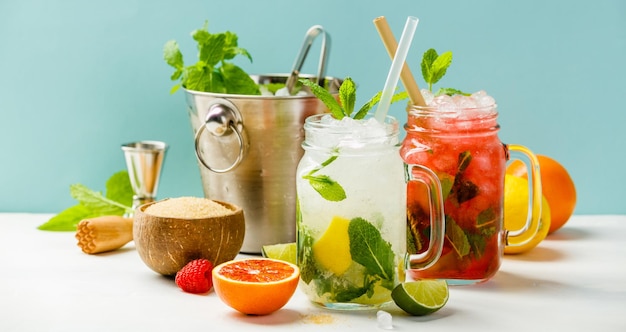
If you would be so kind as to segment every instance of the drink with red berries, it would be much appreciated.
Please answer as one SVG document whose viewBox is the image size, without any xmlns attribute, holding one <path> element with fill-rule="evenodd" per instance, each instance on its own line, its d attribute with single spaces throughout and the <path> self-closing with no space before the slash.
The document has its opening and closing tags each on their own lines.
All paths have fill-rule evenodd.
<svg viewBox="0 0 626 332">
<path fill-rule="evenodd" d="M 498 136 L 497 110 L 495 102 L 482 91 L 471 96 L 456 95 L 452 97 L 445 95 L 433 98 L 427 107 L 410 106 L 405 130 L 407 134 L 400 150 L 405 163 L 421 165 L 429 168 L 436 173 L 441 183 L 444 202 L 445 226 L 445 240 L 441 257 L 435 264 L 426 269 L 412 269 L 409 265 L 408 276 L 414 279 L 445 279 L 451 284 L 469 284 L 489 280 L 498 270 L 508 234 L 503 227 L 503 206 L 505 167 L 510 152 L 520 152 L 531 162 L 530 169 L 537 171 L 532 178 L 533 192 L 532 197 L 540 199 L 532 204 L 541 204 L 541 191 L 536 160 L 532 152 L 522 146 L 502 144 Z M 430 216 L 428 199 L 422 184 L 414 181 L 407 184 L 408 198 L 407 214 L 408 236 L 408 247 L 410 252 L 419 253 L 428 246 L 430 239 Z M 511 232 L 514 237 L 525 231 L 536 232 L 539 216 L 532 215 L 525 229 Z"/>
</svg>

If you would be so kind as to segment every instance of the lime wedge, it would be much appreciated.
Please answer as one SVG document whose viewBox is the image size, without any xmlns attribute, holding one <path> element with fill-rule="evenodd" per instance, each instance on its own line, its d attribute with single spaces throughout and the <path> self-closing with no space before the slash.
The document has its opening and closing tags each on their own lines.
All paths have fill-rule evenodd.
<svg viewBox="0 0 626 332">
<path fill-rule="evenodd" d="M 262 246 L 262 253 L 264 257 L 271 258 L 288 262 L 296 265 L 296 242 L 290 243 L 285 243 L 269 245 Z"/>
<path fill-rule="evenodd" d="M 394 288 L 391 295 L 396 305 L 411 315 L 420 316 L 427 315 L 435 312 L 441 308 L 447 303 L 449 296 L 448 286 L 446 280 L 421 280 L 419 281 L 413 281 L 400 284 Z"/>
</svg>

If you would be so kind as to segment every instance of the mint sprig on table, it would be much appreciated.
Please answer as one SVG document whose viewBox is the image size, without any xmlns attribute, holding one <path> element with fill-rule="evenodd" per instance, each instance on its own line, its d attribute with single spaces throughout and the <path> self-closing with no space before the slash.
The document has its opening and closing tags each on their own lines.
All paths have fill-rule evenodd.
<svg viewBox="0 0 626 332">
<path fill-rule="evenodd" d="M 439 55 L 436 50 L 431 48 L 424 53 L 421 64 L 421 69 L 423 77 L 428 86 L 429 91 L 433 92 L 433 85 L 441 80 L 445 75 L 452 62 L 453 56 L 451 51 L 447 51 Z M 469 96 L 470 94 L 454 88 L 440 88 L 435 94 L 435 96 L 446 94 L 451 96 L 457 94 Z"/>
<path fill-rule="evenodd" d="M 246 56 L 252 63 L 252 58 L 247 50 L 238 46 L 238 39 L 237 35 L 229 31 L 211 34 L 208 30 L 208 21 L 203 27 L 192 32 L 193 39 L 197 42 L 198 54 L 198 61 L 192 65 L 185 66 L 178 43 L 174 40 L 169 40 L 164 47 L 164 60 L 176 70 L 171 76 L 171 81 L 181 81 L 172 87 L 169 93 L 175 93 L 181 86 L 190 90 L 205 92 L 248 95 L 260 95 L 261 93 L 258 86 L 244 70 L 229 61 L 239 55 Z"/>
<path fill-rule="evenodd" d="M 121 215 L 132 212 L 132 204 L 134 192 L 131 186 L 129 176 L 127 171 L 120 171 L 111 176 L 106 183 L 106 194 L 104 195 L 98 191 L 93 190 L 81 184 L 74 184 L 70 186 L 70 195 L 79 202 L 78 204 L 64 210 L 50 219 L 45 223 L 39 226 L 38 229 L 49 231 L 75 231 L 79 222 L 84 219 L 107 215 Z"/>
</svg>

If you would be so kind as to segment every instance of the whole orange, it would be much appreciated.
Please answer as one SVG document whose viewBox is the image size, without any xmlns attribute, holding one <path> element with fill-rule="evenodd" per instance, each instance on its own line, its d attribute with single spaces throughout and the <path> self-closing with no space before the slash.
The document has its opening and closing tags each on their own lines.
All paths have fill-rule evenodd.
<svg viewBox="0 0 626 332">
<path fill-rule="evenodd" d="M 562 227 L 569 219 L 573 214 L 576 204 L 576 189 L 573 180 L 564 166 L 554 159 L 544 155 L 537 155 L 540 168 L 542 187 L 542 192 L 550 207 L 551 215 L 551 220 L 549 234 L 554 232 Z M 527 170 L 525 164 L 518 160 L 514 160 L 507 168 L 506 173 L 512 175 L 527 178 Z"/>
<path fill-rule="evenodd" d="M 250 258 L 225 262 L 215 267 L 212 271 L 212 279 L 214 288 L 221 300 L 234 309 L 248 315 L 267 315 L 283 307 L 293 295 L 298 285 L 300 273 L 296 265 L 283 261 L 266 258 Z"/>
</svg>

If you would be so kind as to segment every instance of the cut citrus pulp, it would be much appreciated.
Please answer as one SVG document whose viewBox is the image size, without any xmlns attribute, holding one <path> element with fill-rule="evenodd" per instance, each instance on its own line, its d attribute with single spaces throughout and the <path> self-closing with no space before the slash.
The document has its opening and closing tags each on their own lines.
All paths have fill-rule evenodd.
<svg viewBox="0 0 626 332">
<path fill-rule="evenodd" d="M 225 262 L 215 267 L 212 272 L 213 284 L 215 291 L 222 301 L 234 309 L 248 315 L 266 315 L 278 310 L 284 306 L 292 296 L 298 285 L 300 273 L 296 265 L 283 261 L 266 258 L 250 258 Z"/>
<path fill-rule="evenodd" d="M 262 253 L 264 257 L 288 262 L 296 265 L 296 242 L 290 243 L 285 243 L 269 245 L 262 246 Z"/>
<path fill-rule="evenodd" d="M 420 316 L 427 315 L 435 312 L 443 307 L 447 303 L 449 296 L 448 283 L 444 280 L 420 280 L 402 283 L 395 287 L 391 295 L 396 305 L 411 315 Z"/>
</svg>

